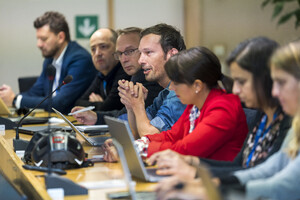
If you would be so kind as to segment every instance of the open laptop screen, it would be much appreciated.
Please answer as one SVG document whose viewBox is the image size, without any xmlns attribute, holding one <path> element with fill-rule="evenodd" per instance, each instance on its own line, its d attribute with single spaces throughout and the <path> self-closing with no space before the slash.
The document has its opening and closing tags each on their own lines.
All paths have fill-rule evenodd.
<svg viewBox="0 0 300 200">
<path fill-rule="evenodd" d="M 165 176 L 157 175 L 154 168 L 146 169 L 142 160 L 134 145 L 134 139 L 127 121 L 125 121 L 115 118 L 107 116 L 103 116 L 105 121 L 109 126 L 110 135 L 118 141 L 119 141 L 122 146 L 123 146 L 125 155 L 128 162 L 128 166 L 132 175 L 136 177 L 145 181 L 156 182 L 167 176 Z"/>
</svg>

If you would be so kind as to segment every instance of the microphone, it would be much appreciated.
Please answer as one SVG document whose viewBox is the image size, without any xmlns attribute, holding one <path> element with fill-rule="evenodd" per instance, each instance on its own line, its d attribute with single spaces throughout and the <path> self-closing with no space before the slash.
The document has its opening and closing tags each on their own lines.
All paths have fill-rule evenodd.
<svg viewBox="0 0 300 200">
<path fill-rule="evenodd" d="M 64 85 L 69 83 L 73 80 L 73 76 L 71 75 L 67 75 L 69 76 L 66 76 L 62 83 Z M 60 85 L 59 87 L 61 87 Z"/>
<path fill-rule="evenodd" d="M 49 64 L 47 69 L 47 73 L 49 81 L 49 96 L 48 113 L 48 120 L 50 119 L 51 115 L 52 100 L 53 92 L 52 94 L 52 89 L 54 86 L 54 81 L 56 73 L 56 68 L 51 64 Z M 50 175 L 52 171 L 51 166 L 51 149 L 50 142 L 48 139 L 47 143 L 49 144 L 48 149 L 49 152 L 48 157 L 48 172 Z M 49 133 L 47 134 L 51 135 L 50 124 L 51 123 L 48 123 L 48 127 L 46 133 Z"/>
<path fill-rule="evenodd" d="M 50 63 L 47 67 L 46 72 L 47 70 L 47 76 L 50 82 L 51 80 L 53 83 L 56 73 L 56 68 L 51 64 Z"/>
<path fill-rule="evenodd" d="M 49 80 L 49 87 L 50 101 L 48 107 L 49 112 L 48 117 L 49 119 L 50 117 L 50 112 L 52 105 L 52 94 L 51 94 L 54 81 L 56 73 L 56 68 L 51 64 L 50 63 L 47 67 L 46 72 L 47 70 L 47 76 Z M 48 128 L 50 131 L 50 125 L 49 123 Z"/>
<path fill-rule="evenodd" d="M 38 104 L 32 109 L 24 115 L 18 123 L 17 125 L 16 132 L 16 136 L 14 140 L 13 138 L 13 142 L 14 150 L 15 152 L 21 150 L 25 150 L 28 144 L 28 141 L 20 139 L 19 136 L 19 127 L 21 126 L 22 122 L 28 115 L 32 113 L 32 111 L 36 109 L 38 107 L 46 100 L 55 92 L 59 89 L 64 85 L 70 83 L 73 79 L 72 75 L 67 75 L 69 76 L 66 76 L 62 83 L 46 97 Z"/>
<path fill-rule="evenodd" d="M 49 80 L 49 96 L 50 94 L 49 98 L 48 111 L 48 121 L 50 118 L 51 114 L 50 110 L 51 112 L 52 102 L 52 89 L 54 86 L 54 81 L 56 73 L 56 68 L 51 64 L 50 63 L 47 67 L 46 72 L 47 70 L 47 76 Z M 50 132 L 50 123 L 48 123 L 48 127 L 47 132 Z"/>
</svg>

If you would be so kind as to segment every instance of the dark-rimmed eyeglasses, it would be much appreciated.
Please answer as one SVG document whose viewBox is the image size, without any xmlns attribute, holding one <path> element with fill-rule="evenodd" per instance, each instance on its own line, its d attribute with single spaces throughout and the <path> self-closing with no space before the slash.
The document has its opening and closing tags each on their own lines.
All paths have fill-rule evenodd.
<svg viewBox="0 0 300 200">
<path fill-rule="evenodd" d="M 113 55 L 116 60 L 120 60 L 121 56 L 124 54 L 126 56 L 131 56 L 135 53 L 138 52 L 138 48 L 134 48 L 136 49 L 130 49 L 123 52 L 116 51 L 118 52 L 113 53 Z"/>
</svg>

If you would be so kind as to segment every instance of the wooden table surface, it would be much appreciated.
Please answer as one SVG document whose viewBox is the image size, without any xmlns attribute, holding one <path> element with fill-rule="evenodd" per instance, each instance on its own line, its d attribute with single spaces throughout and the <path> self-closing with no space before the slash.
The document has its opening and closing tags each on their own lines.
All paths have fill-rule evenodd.
<svg viewBox="0 0 300 200">
<path fill-rule="evenodd" d="M 46 173 L 35 171 L 26 170 L 21 166 L 24 164 L 21 159 L 17 156 L 13 150 L 13 139 L 15 136 L 15 130 L 6 130 L 4 135 L 0 136 L 0 149 L 1 157 L 0 168 L 4 173 L 18 188 L 22 188 L 25 192 L 30 194 L 29 199 L 50 199 L 46 189 L 43 176 Z M 66 170 L 68 174 L 61 176 L 67 178 L 76 183 L 85 182 L 94 182 L 95 184 L 99 182 L 117 179 L 117 180 L 121 179 L 124 180 L 123 173 L 120 163 L 114 163 L 98 162 L 92 167 Z M 124 191 L 127 187 L 119 188 L 111 188 L 108 186 L 107 188 L 97 189 L 89 189 L 88 195 L 67 196 L 63 199 L 105 199 L 108 192 Z M 77 138 L 82 144 L 86 153 L 88 153 L 88 158 L 92 158 L 95 155 L 102 155 L 101 147 L 90 147 L 82 138 L 78 137 Z M 136 183 L 136 191 L 153 191 L 155 187 L 155 183 L 147 183 L 135 179 Z M 31 135 L 20 134 L 20 138 L 27 140 L 31 139 Z M 46 114 L 36 114 L 36 116 L 43 116 Z M 71 121 L 75 118 L 69 117 Z M 55 116 L 57 115 L 53 114 L 51 115 Z"/>
</svg>

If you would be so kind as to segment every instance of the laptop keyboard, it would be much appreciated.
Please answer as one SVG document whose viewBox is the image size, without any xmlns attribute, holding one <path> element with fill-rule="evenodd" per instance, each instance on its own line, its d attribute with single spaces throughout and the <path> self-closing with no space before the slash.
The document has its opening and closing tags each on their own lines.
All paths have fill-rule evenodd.
<svg viewBox="0 0 300 200">
<path fill-rule="evenodd" d="M 139 200 L 155 200 L 156 198 L 156 193 L 154 192 L 136 192 L 136 198 Z"/>
<path fill-rule="evenodd" d="M 103 145 L 106 140 L 110 138 L 111 137 L 103 137 L 99 136 L 101 137 L 86 137 L 87 140 L 94 146 L 99 146 Z"/>
<path fill-rule="evenodd" d="M 157 168 L 146 168 L 147 172 L 149 176 L 155 176 L 153 177 L 158 176 L 156 173 Z"/>
</svg>

